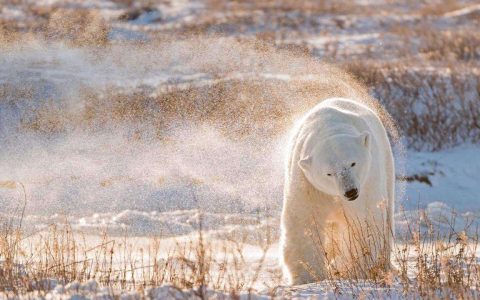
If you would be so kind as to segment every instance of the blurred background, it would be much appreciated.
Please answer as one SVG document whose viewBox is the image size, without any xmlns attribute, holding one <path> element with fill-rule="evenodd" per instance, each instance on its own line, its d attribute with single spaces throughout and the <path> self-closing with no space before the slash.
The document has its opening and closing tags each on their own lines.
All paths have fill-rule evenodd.
<svg viewBox="0 0 480 300">
<path fill-rule="evenodd" d="M 162 1 L 93 0 L 83 1 L 66 1 L 46 0 L 38 1 L 2 0 L 0 18 L 3 42 L 15 39 L 16 35 L 28 33 L 50 40 L 61 40 L 73 45 L 101 45 L 127 41 L 152 42 L 212 35 L 232 37 L 239 39 L 255 39 L 279 49 L 285 49 L 328 61 L 347 69 L 370 88 L 372 94 L 386 106 L 406 135 L 409 147 L 418 150 L 439 150 L 468 141 L 478 142 L 480 138 L 478 92 L 478 64 L 480 57 L 480 4 L 475 1 L 448 0 L 442 1 L 294 1 L 287 0 L 233 1 L 194 0 Z M 405 114 L 416 116 L 404 118 Z"/>
</svg>

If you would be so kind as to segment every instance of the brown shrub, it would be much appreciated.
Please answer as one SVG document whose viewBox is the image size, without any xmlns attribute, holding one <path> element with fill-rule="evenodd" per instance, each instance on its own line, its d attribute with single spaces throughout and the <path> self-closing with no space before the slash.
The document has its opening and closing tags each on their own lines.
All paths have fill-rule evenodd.
<svg viewBox="0 0 480 300">
<path fill-rule="evenodd" d="M 448 61 L 452 62 L 457 60 L 477 62 L 480 58 L 480 32 L 473 27 L 467 27 L 459 29 L 442 29 L 435 25 L 426 21 L 413 25 L 395 25 L 390 28 L 390 32 L 402 40 L 397 50 L 400 57 L 417 57 L 424 62 L 435 61 L 443 62 Z"/>
<path fill-rule="evenodd" d="M 390 113 L 405 136 L 409 147 L 419 150 L 431 150 L 436 151 L 466 142 L 476 142 L 480 141 L 480 76 L 477 71 L 467 70 L 465 66 L 437 68 L 433 69 L 412 66 L 412 64 L 403 64 L 395 63 L 388 65 L 380 65 L 373 62 L 366 62 L 348 65 L 349 70 L 369 86 L 374 97 L 378 99 Z"/>
<path fill-rule="evenodd" d="M 333 249 L 339 243 L 345 242 L 347 246 L 345 251 L 337 254 L 344 259 L 347 258 L 348 264 L 338 266 L 331 255 L 332 245 L 322 242 L 321 234 L 331 235 L 329 229 L 319 230 L 315 223 L 311 228 L 313 241 L 318 248 L 317 259 L 327 261 L 326 285 L 335 291 L 351 290 L 352 295 L 376 298 L 382 298 L 386 296 L 379 293 L 372 286 L 380 290 L 393 292 L 407 298 L 476 299 L 476 291 L 479 287 L 480 271 L 477 254 L 479 239 L 477 225 L 478 219 L 468 219 L 463 227 L 457 226 L 456 221 L 457 212 L 452 211 L 443 215 L 441 224 L 432 222 L 429 215 L 420 210 L 418 215 L 412 218 L 405 211 L 396 217 L 401 219 L 403 227 L 400 234 L 396 234 L 391 261 L 385 260 L 383 255 L 375 256 L 373 249 L 381 250 L 385 248 L 387 237 L 382 229 L 370 224 L 364 220 L 351 220 L 348 224 L 350 233 L 343 240 L 333 233 Z M 389 236 L 394 236 L 391 230 Z M 368 285 L 362 285 L 366 281 Z"/>
<path fill-rule="evenodd" d="M 108 40 L 108 27 L 97 11 L 82 9 L 73 9 L 59 8 L 50 13 L 49 20 L 45 33 L 46 36 L 51 39 L 69 42 L 76 46 L 84 46 L 89 45 L 98 46 L 105 45 Z"/>
<path fill-rule="evenodd" d="M 338 1 L 331 1 L 327 0 L 315 1 L 275 0 L 266 0 L 256 1 L 252 0 L 244 1 L 234 1 L 228 2 L 220 0 L 209 0 L 208 5 L 213 9 L 228 9 L 233 10 L 240 9 L 259 10 L 257 9 L 280 11 L 296 11 L 312 13 L 352 13 L 358 8 L 353 1 L 348 0 Z"/>
<path fill-rule="evenodd" d="M 354 91 L 366 97 L 361 91 L 354 88 L 355 83 L 344 80 L 333 80 L 341 75 L 332 75 L 332 80 L 325 78 L 323 83 L 313 79 L 284 80 L 250 75 L 246 78 L 230 78 L 214 80 L 205 84 L 197 85 L 186 84 L 166 86 L 154 93 L 144 90 L 133 92 L 119 92 L 114 86 L 103 91 L 97 91 L 87 87 L 82 89 L 78 101 L 83 109 L 69 111 L 66 106 L 72 99 L 57 99 L 52 103 L 41 99 L 34 110 L 29 108 L 23 111 L 26 122 L 24 128 L 46 133 L 52 130 L 56 132 L 73 128 L 101 128 L 107 126 L 129 125 L 130 126 L 153 125 L 159 136 L 170 126 L 177 124 L 209 124 L 224 132 L 229 137 L 242 137 L 250 134 L 275 136 L 284 133 L 292 125 L 293 121 L 321 100 L 333 96 L 348 97 Z"/>
<path fill-rule="evenodd" d="M 418 35 L 420 39 L 420 43 L 419 52 L 425 54 L 429 59 L 436 60 L 444 60 L 449 59 L 469 61 L 470 60 L 480 60 L 480 32 L 477 30 L 466 30 L 444 31 L 434 29 L 431 27 L 427 28 L 418 32 Z"/>
<path fill-rule="evenodd" d="M 421 5 L 418 11 L 422 16 L 438 16 L 461 8 L 462 4 L 457 0 L 442 0 L 438 1 L 426 1 L 425 4 Z"/>
<path fill-rule="evenodd" d="M 199 213 L 199 228 L 197 236 L 179 238 L 173 245 L 163 240 L 161 236 L 154 236 L 145 239 L 145 243 L 140 244 L 125 231 L 125 236 L 113 238 L 103 232 L 94 238 L 99 242 L 92 242 L 80 232 L 74 231 L 66 219 L 64 223 L 54 224 L 29 236 L 25 234 L 17 218 L 24 216 L 16 215 L 1 221 L 0 242 L 0 254 L 2 258 L 0 265 L 0 292 L 10 291 L 15 295 L 24 295 L 32 291 L 44 295 L 53 288 L 51 279 L 55 279 L 60 284 L 65 285 L 74 281 L 85 282 L 95 278 L 99 285 L 111 288 L 109 296 L 114 296 L 122 290 L 141 290 L 166 284 L 172 285 L 182 297 L 182 289 L 193 289 L 193 293 L 203 300 L 206 287 L 235 295 L 242 291 L 255 292 L 255 285 L 260 283 L 259 273 L 268 274 L 275 271 L 268 270 L 265 265 L 266 253 L 270 249 L 272 242 L 268 235 L 261 238 L 259 259 L 255 261 L 247 260 L 243 253 L 245 245 L 246 236 L 230 240 L 220 241 L 208 237 L 202 228 L 202 214 Z M 272 283 L 277 286 L 279 280 L 277 275 L 272 274 Z"/>
</svg>

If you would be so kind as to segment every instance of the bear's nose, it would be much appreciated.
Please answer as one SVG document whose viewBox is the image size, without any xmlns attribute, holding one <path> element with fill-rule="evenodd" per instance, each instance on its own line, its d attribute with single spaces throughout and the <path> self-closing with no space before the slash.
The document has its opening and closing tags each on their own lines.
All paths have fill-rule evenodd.
<svg viewBox="0 0 480 300">
<path fill-rule="evenodd" d="M 358 198 L 358 189 L 354 188 L 355 189 L 351 189 L 344 194 L 349 200 L 350 201 L 352 201 Z"/>
</svg>

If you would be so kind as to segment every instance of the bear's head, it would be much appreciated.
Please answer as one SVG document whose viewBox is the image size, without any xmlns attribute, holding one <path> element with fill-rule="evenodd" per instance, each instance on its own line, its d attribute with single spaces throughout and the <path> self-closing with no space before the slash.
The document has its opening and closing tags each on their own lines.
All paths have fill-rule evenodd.
<svg viewBox="0 0 480 300">
<path fill-rule="evenodd" d="M 338 134 L 321 141 L 314 141 L 314 145 L 311 149 L 298 163 L 301 169 L 310 183 L 318 190 L 333 196 L 338 196 L 350 201 L 356 200 L 362 192 L 362 188 L 365 182 L 370 167 L 371 157 L 370 150 L 371 138 L 369 132 L 364 132 L 358 135 Z"/>
</svg>

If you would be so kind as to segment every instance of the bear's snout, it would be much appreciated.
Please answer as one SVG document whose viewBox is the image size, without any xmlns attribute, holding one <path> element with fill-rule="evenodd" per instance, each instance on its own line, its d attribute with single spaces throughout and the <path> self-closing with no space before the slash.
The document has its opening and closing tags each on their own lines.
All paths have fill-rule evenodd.
<svg viewBox="0 0 480 300">
<path fill-rule="evenodd" d="M 358 189 L 354 188 L 352 189 L 351 189 L 344 194 L 345 197 L 348 198 L 349 201 L 352 201 L 358 198 Z"/>
</svg>

